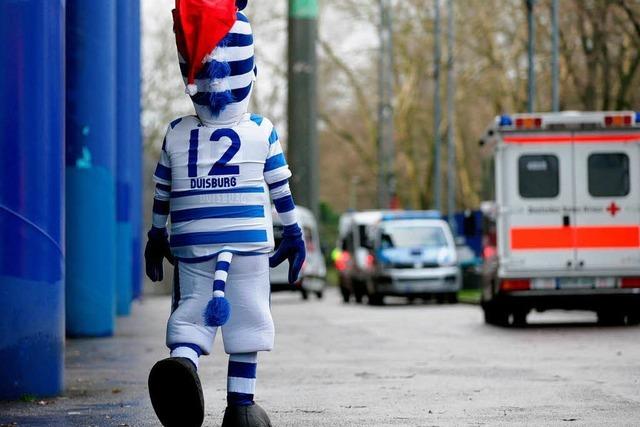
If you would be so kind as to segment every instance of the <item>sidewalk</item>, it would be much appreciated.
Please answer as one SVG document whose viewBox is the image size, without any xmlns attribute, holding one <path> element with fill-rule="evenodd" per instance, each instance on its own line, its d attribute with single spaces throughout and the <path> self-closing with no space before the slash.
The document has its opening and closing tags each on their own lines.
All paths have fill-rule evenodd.
<svg viewBox="0 0 640 427">
<path fill-rule="evenodd" d="M 156 425 L 154 414 L 147 397 L 146 382 L 148 371 L 156 359 L 166 356 L 163 341 L 165 317 L 169 308 L 169 297 L 155 297 L 134 304 L 132 317 L 118 319 L 117 335 L 112 338 L 66 340 L 66 353 L 65 392 L 63 397 L 33 400 L 26 396 L 23 402 L 0 403 L 0 426 L 125 426 Z"/>
<path fill-rule="evenodd" d="M 130 317 L 118 319 L 117 334 L 111 338 L 66 340 L 66 352 L 65 393 L 62 397 L 39 399 L 27 396 L 20 402 L 0 402 L 0 427 L 11 426 L 84 426 L 159 426 L 158 422 L 150 403 L 147 392 L 147 376 L 152 364 L 168 355 L 164 342 L 166 320 L 170 310 L 170 298 L 166 296 L 150 296 L 140 303 L 135 303 Z M 307 417 L 317 418 L 323 411 L 300 400 L 295 391 L 289 387 L 294 382 L 299 384 L 299 372 L 288 372 L 287 363 L 274 363 L 273 356 L 276 351 L 286 359 L 287 348 L 280 348 L 272 353 L 260 353 L 258 369 L 257 399 L 268 411 L 274 425 L 318 425 Z M 201 359 L 200 373 L 205 391 L 206 413 L 205 426 L 219 426 L 226 406 L 226 380 L 227 358 L 218 334 L 212 355 Z M 298 295 L 289 294 L 275 296 L 286 311 L 289 306 L 296 310 L 305 308 Z M 272 397 L 280 395 L 280 391 L 290 394 L 281 402 L 288 407 L 294 408 L 287 400 L 298 399 L 294 410 L 277 410 Z M 281 378 L 278 385 L 286 387 L 271 388 L 267 396 L 267 381 L 273 385 L 272 377 Z M 337 295 L 330 291 L 331 302 L 337 304 Z M 319 307 L 317 300 L 310 305 Z"/>
</svg>

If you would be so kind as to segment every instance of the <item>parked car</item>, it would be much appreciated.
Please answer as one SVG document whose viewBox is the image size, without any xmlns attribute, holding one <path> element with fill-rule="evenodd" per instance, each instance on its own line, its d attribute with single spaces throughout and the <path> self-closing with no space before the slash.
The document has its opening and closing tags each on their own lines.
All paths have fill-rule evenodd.
<svg viewBox="0 0 640 427">
<path fill-rule="evenodd" d="M 379 222 L 371 227 L 370 249 L 365 276 L 366 289 L 369 303 L 375 305 L 383 304 L 385 295 L 406 296 L 411 299 L 416 297 L 427 298 L 435 297 L 439 302 L 457 302 L 457 293 L 461 287 L 461 275 L 458 263 L 455 241 L 448 223 L 441 219 L 440 213 L 435 211 L 399 211 L 382 215 Z"/>
<path fill-rule="evenodd" d="M 282 291 L 296 291 L 301 293 L 303 299 L 307 299 L 310 292 L 315 294 L 318 298 L 322 298 L 326 282 L 326 267 L 323 255 L 321 249 L 317 222 L 312 212 L 308 209 L 299 205 L 297 208 L 299 223 L 303 231 L 306 249 L 306 259 L 301 272 L 301 276 L 299 282 L 293 285 L 288 284 L 288 276 L 289 262 L 285 261 L 277 267 L 271 268 L 270 272 L 271 288 L 273 292 Z M 273 218 L 275 247 L 278 247 L 282 239 L 283 226 L 275 209 L 276 208 L 272 209 Z"/>
</svg>

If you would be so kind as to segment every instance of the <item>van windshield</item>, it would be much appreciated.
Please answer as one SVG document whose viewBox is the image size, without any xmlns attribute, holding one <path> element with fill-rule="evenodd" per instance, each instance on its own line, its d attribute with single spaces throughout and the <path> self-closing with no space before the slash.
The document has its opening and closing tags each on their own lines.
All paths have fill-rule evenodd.
<svg viewBox="0 0 640 427">
<path fill-rule="evenodd" d="M 436 248 L 447 247 L 447 242 L 446 237 L 442 228 L 438 226 L 417 225 L 410 225 L 406 224 L 400 225 L 395 225 L 389 224 L 384 226 L 381 232 L 381 249 L 394 248 L 414 248 L 421 247 Z"/>
</svg>

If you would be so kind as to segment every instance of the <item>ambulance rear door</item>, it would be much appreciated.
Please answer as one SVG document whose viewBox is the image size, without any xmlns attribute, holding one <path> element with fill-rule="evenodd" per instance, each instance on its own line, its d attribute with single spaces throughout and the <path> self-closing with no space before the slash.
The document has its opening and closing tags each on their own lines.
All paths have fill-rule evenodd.
<svg viewBox="0 0 640 427">
<path fill-rule="evenodd" d="M 499 274 L 504 277 L 554 276 L 573 269 L 575 258 L 574 238 L 571 225 L 575 222 L 574 203 L 573 155 L 572 151 L 571 132 L 538 132 L 505 132 L 498 147 L 496 169 L 497 197 L 499 212 L 498 218 L 500 267 Z"/>
<path fill-rule="evenodd" d="M 610 275 L 636 273 L 640 270 L 640 129 L 628 129 L 626 130 L 606 130 L 595 132 L 574 132 L 576 211 L 575 235 L 576 243 L 576 269 L 596 275 Z"/>
</svg>

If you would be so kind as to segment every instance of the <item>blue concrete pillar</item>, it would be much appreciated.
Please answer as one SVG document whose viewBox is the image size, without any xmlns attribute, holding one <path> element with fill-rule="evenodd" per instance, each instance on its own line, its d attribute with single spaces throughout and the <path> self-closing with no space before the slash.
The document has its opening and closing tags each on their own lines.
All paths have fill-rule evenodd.
<svg viewBox="0 0 640 427">
<path fill-rule="evenodd" d="M 3 47 L 0 51 L 0 254 L 0 399 L 14 399 L 26 395 L 55 395 L 63 390 L 64 344 L 64 144 L 64 1 L 40 0 L 0 0 L 0 38 Z"/>
<path fill-rule="evenodd" d="M 139 122 L 134 116 L 138 110 L 133 105 L 139 101 L 139 94 L 135 93 L 135 81 L 139 79 L 139 68 L 134 66 L 134 62 L 138 57 L 135 53 L 135 43 L 139 43 L 135 34 L 135 29 L 132 24 L 135 19 L 140 19 L 135 14 L 135 0 L 117 0 L 117 137 L 116 217 L 117 219 L 116 258 L 117 279 L 116 283 L 117 315 L 130 315 L 131 302 L 133 293 L 133 273 L 132 269 L 134 260 L 132 251 L 133 239 L 133 215 L 132 194 L 133 186 L 141 184 L 134 179 L 134 151 L 140 149 L 139 128 Z"/>
<path fill-rule="evenodd" d="M 141 121 L 141 63 L 140 50 L 141 46 L 140 15 L 140 0 L 130 0 L 133 9 L 130 24 L 132 35 L 130 50 L 132 57 L 132 74 L 131 83 L 132 98 L 131 102 L 132 110 L 131 116 L 133 121 L 132 132 L 132 143 L 135 148 L 131 151 L 131 166 L 132 184 L 131 195 L 132 252 L 132 276 L 133 298 L 139 298 L 142 294 L 142 230 L 143 224 L 142 220 L 143 160 L 143 151 Z"/>
<path fill-rule="evenodd" d="M 66 211 L 67 237 L 66 278 L 66 308 L 67 336 L 107 336 L 113 334 L 115 326 L 116 265 L 115 261 L 116 225 L 115 184 L 116 162 L 116 48 L 116 3 L 108 0 L 67 0 L 66 42 L 67 88 L 66 108 L 66 188 L 67 192 Z"/>
</svg>

